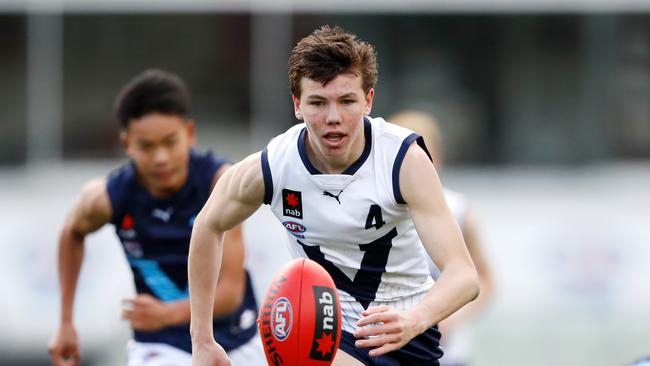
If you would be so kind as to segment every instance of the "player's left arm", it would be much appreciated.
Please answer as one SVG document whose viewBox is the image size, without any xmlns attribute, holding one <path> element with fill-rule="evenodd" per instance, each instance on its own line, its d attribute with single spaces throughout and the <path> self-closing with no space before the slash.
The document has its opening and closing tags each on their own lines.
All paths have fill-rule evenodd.
<svg viewBox="0 0 650 366">
<path fill-rule="evenodd" d="M 243 300 L 246 288 L 246 277 L 244 263 L 245 253 L 243 237 L 241 224 L 225 232 L 224 239 L 224 245 L 222 263 L 215 295 L 215 301 L 213 311 L 213 315 L 217 317 L 229 314 L 235 311 L 240 305 Z M 213 189 L 221 177 L 232 165 L 228 164 L 223 164 L 215 174 L 213 181 Z"/>
<path fill-rule="evenodd" d="M 213 316 L 218 317 L 226 315 L 235 311 L 243 300 L 246 287 L 246 278 L 244 268 L 244 246 L 241 225 L 238 225 L 225 233 L 224 240 L 223 260 L 218 283 L 215 292 L 215 302 L 213 310 Z M 128 320 L 133 328 L 142 331 L 156 331 L 165 327 L 188 323 L 190 319 L 190 304 L 188 299 L 164 303 L 149 294 L 141 294 L 131 299 L 125 300 L 126 305 L 123 310 L 123 317 Z M 213 188 L 221 176 L 232 165 L 224 164 L 215 173 L 212 182 Z"/>
<path fill-rule="evenodd" d="M 370 356 L 377 356 L 398 349 L 412 339 L 451 314 L 478 296 L 479 289 L 476 271 L 466 247 L 460 230 L 446 203 L 438 176 L 426 153 L 416 144 L 412 144 L 406 154 L 399 175 L 401 193 L 407 203 L 418 234 L 426 250 L 441 271 L 439 278 L 423 300 L 414 307 L 405 311 L 399 311 L 386 306 L 371 307 L 362 313 L 363 318 L 356 324 L 361 328 L 354 333 L 357 338 L 377 336 L 369 339 L 361 339 L 356 342 L 357 347 L 371 347 Z M 364 327 L 371 324 L 376 326 Z"/>
</svg>

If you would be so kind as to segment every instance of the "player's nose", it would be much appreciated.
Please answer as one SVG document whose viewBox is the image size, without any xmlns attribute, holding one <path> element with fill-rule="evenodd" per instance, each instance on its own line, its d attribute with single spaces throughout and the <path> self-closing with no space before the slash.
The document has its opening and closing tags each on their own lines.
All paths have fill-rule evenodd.
<svg viewBox="0 0 650 366">
<path fill-rule="evenodd" d="M 169 161 L 170 155 L 169 151 L 163 147 L 158 147 L 154 152 L 153 159 L 154 163 L 159 164 L 163 164 Z"/>
<path fill-rule="evenodd" d="M 341 123 L 341 115 L 340 113 L 337 105 L 334 104 L 329 106 L 327 110 L 326 123 L 329 124 L 337 124 Z"/>
</svg>

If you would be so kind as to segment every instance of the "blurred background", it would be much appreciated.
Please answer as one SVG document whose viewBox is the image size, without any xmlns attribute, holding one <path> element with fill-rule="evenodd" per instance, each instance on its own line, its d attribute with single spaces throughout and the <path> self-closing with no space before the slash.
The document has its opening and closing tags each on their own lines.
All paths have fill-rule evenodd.
<svg viewBox="0 0 650 366">
<path fill-rule="evenodd" d="M 381 67 L 372 116 L 385 116 L 406 108 L 433 113 L 440 121 L 447 164 L 440 177 L 445 185 L 466 194 L 478 217 L 484 250 L 495 277 L 495 295 L 487 309 L 474 321 L 472 365 L 625 365 L 650 353 L 650 4 L 647 0 L 483 0 L 321 1 L 151 0 L 147 1 L 103 0 L 0 0 L 0 253 L 0 365 L 49 365 L 46 345 L 58 321 L 58 291 L 55 254 L 59 227 L 85 180 L 105 174 L 125 161 L 111 107 L 120 87 L 145 68 L 156 67 L 176 72 L 185 79 L 191 90 L 200 148 L 213 149 L 235 161 L 263 148 L 269 139 L 294 124 L 287 74 L 287 57 L 295 42 L 323 24 L 339 25 L 376 46 Z M 120 318 L 120 299 L 132 295 L 131 275 L 112 228 L 106 227 L 88 238 L 86 256 L 77 293 L 76 320 L 85 365 L 123 365 L 129 328 Z M 261 297 L 272 275 L 287 258 L 284 230 L 264 206 L 244 226 L 257 294 Z"/>
</svg>

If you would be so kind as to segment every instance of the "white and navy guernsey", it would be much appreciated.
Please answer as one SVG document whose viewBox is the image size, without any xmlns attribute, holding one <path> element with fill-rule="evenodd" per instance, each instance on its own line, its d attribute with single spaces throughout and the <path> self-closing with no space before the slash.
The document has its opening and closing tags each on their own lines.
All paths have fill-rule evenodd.
<svg viewBox="0 0 650 366">
<path fill-rule="evenodd" d="M 365 145 L 361 156 L 341 174 L 323 174 L 310 163 L 305 149 L 306 129 L 304 124 L 297 125 L 272 140 L 261 155 L 265 192 L 264 201 L 287 229 L 290 253 L 294 257 L 307 257 L 321 264 L 333 277 L 341 298 L 343 331 L 353 332 L 362 311 L 370 306 L 386 304 L 398 309 L 407 309 L 416 305 L 433 285 L 419 239 L 400 188 L 399 173 L 406 151 L 414 141 L 427 151 L 420 136 L 407 129 L 388 123 L 380 118 L 364 118 Z"/>
<path fill-rule="evenodd" d="M 210 152 L 198 152 L 193 150 L 190 155 L 188 179 L 182 189 L 167 199 L 156 199 L 137 181 L 135 165 L 131 162 L 112 172 L 108 177 L 107 188 L 113 212 L 112 222 L 125 252 L 134 277 L 136 292 L 140 294 L 149 294 L 164 302 L 186 299 L 188 295 L 188 283 L 187 274 L 189 245 L 194 219 L 209 197 L 214 174 L 225 163 L 223 159 L 216 157 Z M 244 299 L 239 309 L 230 315 L 215 319 L 214 324 L 214 333 L 217 341 L 228 351 L 236 348 L 250 340 L 256 333 L 254 319 L 257 312 L 257 306 L 249 276 L 247 272 L 247 285 Z M 145 332 L 134 330 L 134 339 L 139 342 L 164 343 L 191 353 L 192 349 L 188 323 L 167 328 L 154 332 Z"/>
</svg>

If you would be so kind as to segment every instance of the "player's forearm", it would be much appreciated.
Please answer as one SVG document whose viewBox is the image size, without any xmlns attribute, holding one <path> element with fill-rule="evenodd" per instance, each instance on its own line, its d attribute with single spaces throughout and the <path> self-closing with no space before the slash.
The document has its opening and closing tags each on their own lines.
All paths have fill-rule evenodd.
<svg viewBox="0 0 650 366">
<path fill-rule="evenodd" d="M 64 227 L 60 235 L 58 253 L 58 265 L 59 283 L 61 294 L 61 323 L 72 323 L 73 319 L 73 311 L 76 288 L 81 265 L 84 253 L 84 235 L 75 234 L 71 229 Z"/>
<path fill-rule="evenodd" d="M 479 293 L 479 287 L 475 269 L 471 264 L 460 263 L 456 264 L 449 263 L 449 265 L 442 271 L 440 276 L 423 301 L 413 308 L 418 324 L 419 331 L 422 332 L 446 318 L 477 297 Z"/>
<path fill-rule="evenodd" d="M 189 300 L 181 300 L 179 301 L 170 302 L 165 304 L 167 314 L 164 318 L 165 322 L 165 326 L 173 326 L 177 325 L 186 324 L 190 321 L 190 304 Z"/>
<path fill-rule="evenodd" d="M 467 304 L 460 309 L 449 316 L 443 322 L 446 328 L 451 329 L 455 328 L 458 325 L 466 322 L 474 317 L 482 311 L 483 311 L 490 299 L 492 292 L 492 285 L 490 281 L 485 281 L 479 274 L 480 292 L 476 299 Z"/>
<path fill-rule="evenodd" d="M 195 223 L 191 238 L 188 263 L 188 273 L 191 313 L 191 323 L 190 328 L 192 339 L 199 342 L 206 341 L 212 341 L 213 337 L 212 325 L 215 290 L 221 265 L 223 246 L 223 233 L 210 228 L 199 214 Z"/>
</svg>

